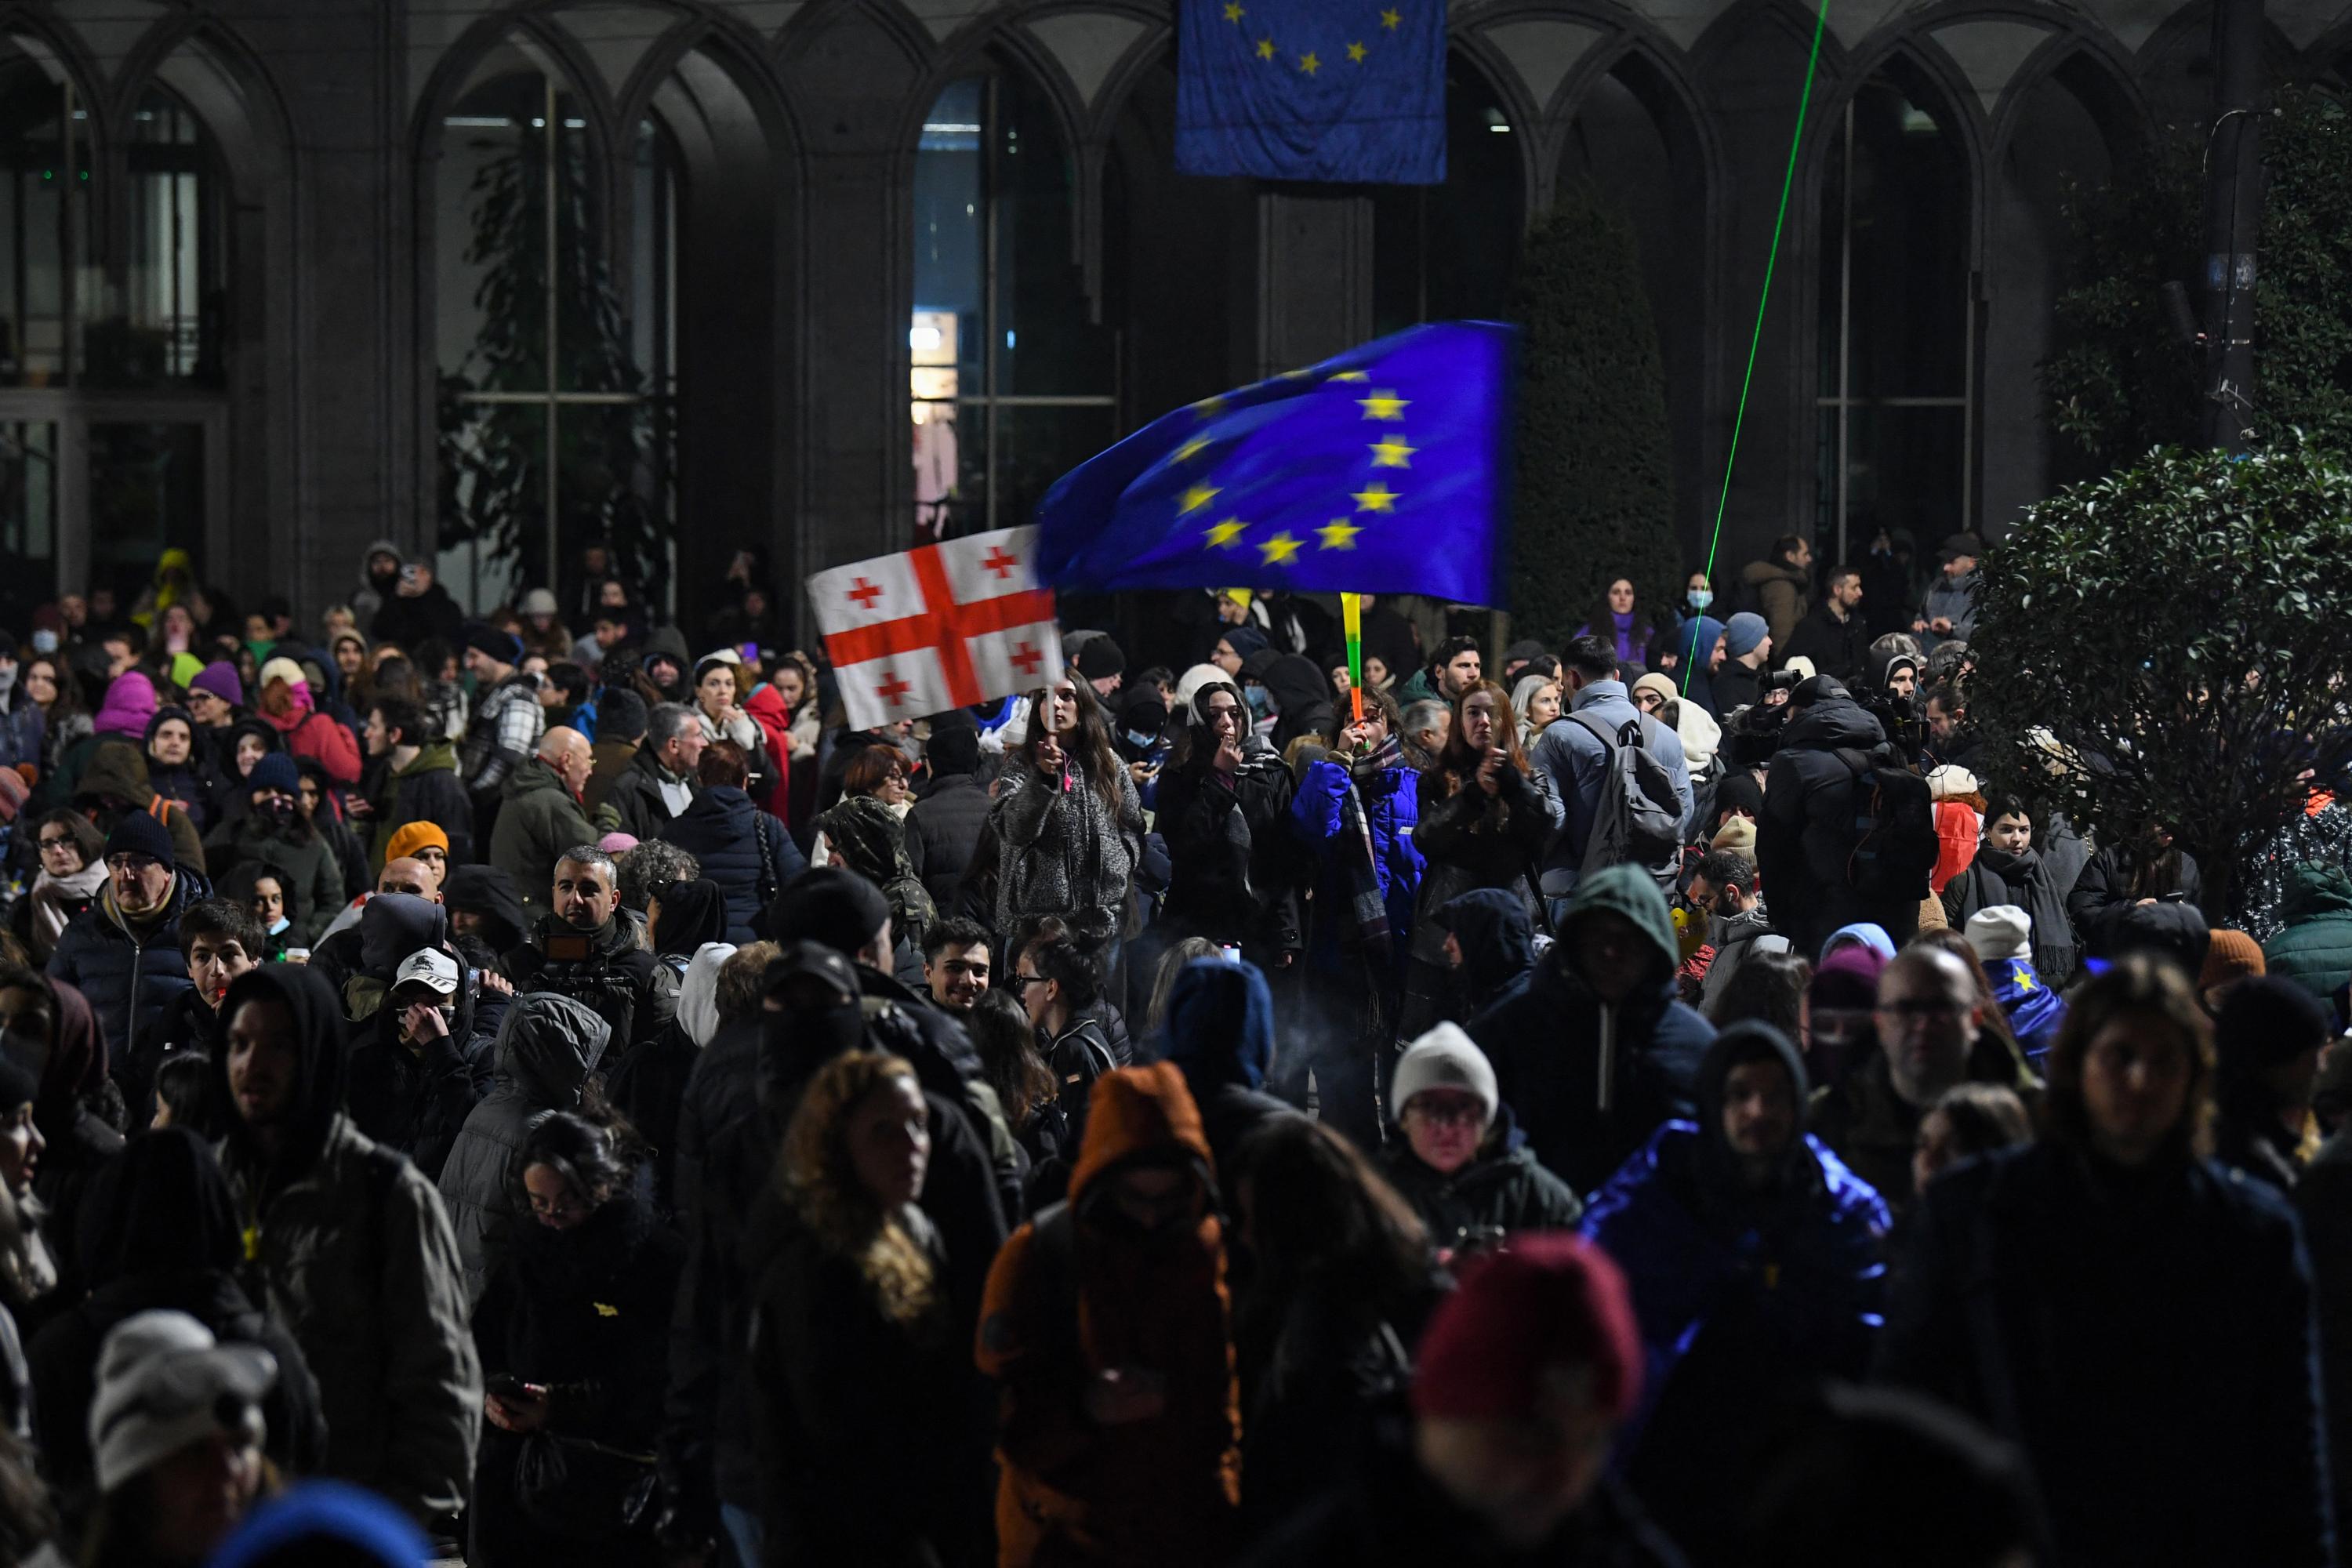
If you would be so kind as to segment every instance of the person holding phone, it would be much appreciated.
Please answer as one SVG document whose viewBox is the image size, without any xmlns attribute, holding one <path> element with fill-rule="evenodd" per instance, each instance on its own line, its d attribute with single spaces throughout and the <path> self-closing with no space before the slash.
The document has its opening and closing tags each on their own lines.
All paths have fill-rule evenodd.
<svg viewBox="0 0 2352 1568">
<path fill-rule="evenodd" d="M 1237 687 L 1223 680 L 1202 683 L 1192 695 L 1191 723 L 1160 782 L 1156 826 L 1166 840 L 1171 871 L 1161 922 L 1170 940 L 1193 935 L 1240 945 L 1250 961 L 1271 974 L 1292 969 L 1302 948 L 1298 895 L 1309 869 L 1288 820 L 1297 786 L 1279 756 L 1252 739 L 1250 713 Z"/>
<path fill-rule="evenodd" d="M 1099 949 L 1118 934 L 1131 874 L 1140 855 L 1145 826 L 1136 785 L 1113 746 L 1099 702 L 1087 682 L 1068 675 L 1030 695 L 1032 721 L 1027 738 L 1010 752 L 989 820 L 1002 846 L 996 910 L 997 930 L 1009 933 L 1024 922 L 1049 916 L 1063 919 L 1090 949 Z"/>
</svg>

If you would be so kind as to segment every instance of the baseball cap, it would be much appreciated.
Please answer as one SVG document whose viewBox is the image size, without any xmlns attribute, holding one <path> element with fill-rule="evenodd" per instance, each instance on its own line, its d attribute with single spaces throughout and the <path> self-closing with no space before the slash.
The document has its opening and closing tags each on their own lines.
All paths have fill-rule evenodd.
<svg viewBox="0 0 2352 1568">
<path fill-rule="evenodd" d="M 395 972 L 394 988 L 411 984 L 422 984 L 446 996 L 456 994 L 460 975 L 455 961 L 446 953 L 435 949 L 423 949 L 411 954 L 402 962 Z"/>
</svg>

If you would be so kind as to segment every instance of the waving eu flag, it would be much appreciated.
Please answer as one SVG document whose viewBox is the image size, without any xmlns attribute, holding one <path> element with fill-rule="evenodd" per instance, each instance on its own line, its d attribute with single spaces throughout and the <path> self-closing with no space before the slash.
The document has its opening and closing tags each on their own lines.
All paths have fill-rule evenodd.
<svg viewBox="0 0 2352 1568">
<path fill-rule="evenodd" d="M 1307 181 L 1436 184 L 1445 178 L 1444 92 L 1446 0 L 1181 0 L 1176 163 L 1181 173 Z"/>
<path fill-rule="evenodd" d="M 1167 415 L 1061 478 L 1038 506 L 1040 576 L 1064 592 L 1244 585 L 1324 591 L 1429 594 L 1454 601 L 1502 607 L 1499 549 L 1507 535 L 1510 327 L 1488 321 L 1428 324 Z"/>
</svg>

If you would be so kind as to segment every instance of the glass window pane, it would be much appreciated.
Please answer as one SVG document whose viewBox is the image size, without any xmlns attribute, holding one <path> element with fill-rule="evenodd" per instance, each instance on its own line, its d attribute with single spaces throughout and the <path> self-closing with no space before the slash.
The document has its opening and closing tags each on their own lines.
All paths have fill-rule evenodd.
<svg viewBox="0 0 2352 1568">
<path fill-rule="evenodd" d="M 446 551 L 469 542 L 478 545 L 485 595 L 472 600 L 478 608 L 498 602 L 520 564 L 541 570 L 546 558 L 548 405 L 540 403 L 452 404 L 444 401 L 440 514 L 445 521 L 441 543 Z"/>
<path fill-rule="evenodd" d="M 1908 530 L 1923 550 L 1962 528 L 1960 477 L 1965 424 L 1961 408 L 1860 406 L 1851 411 L 1847 483 L 1847 535 L 1852 550 L 1862 550 L 1880 528 Z M 1824 409 L 1823 419 L 1832 419 L 1835 411 Z"/>
<path fill-rule="evenodd" d="M 0 422 L 0 552 L 16 568 L 10 598 L 37 599 L 44 595 L 54 576 L 58 482 L 58 427 L 54 422 Z"/>
<path fill-rule="evenodd" d="M 1855 396 L 1958 396 L 1964 390 L 1967 271 L 1967 170 L 1959 147 L 1935 118 L 1891 85 L 1873 83 L 1856 99 L 1853 156 L 1851 371 Z"/>
<path fill-rule="evenodd" d="M 89 372 L 94 384 L 121 387 L 221 384 L 221 232 L 214 148 L 195 116 L 170 92 L 151 87 L 134 111 L 126 158 L 127 187 L 121 290 L 112 308 L 89 324 Z"/>
<path fill-rule="evenodd" d="M 93 586 L 112 584 L 128 603 L 147 584 L 162 551 L 174 547 L 191 551 L 203 573 L 205 475 L 203 426 L 194 423 L 92 423 L 89 427 L 89 580 Z"/>
<path fill-rule="evenodd" d="M 87 110 L 68 108 L 69 89 L 40 62 L 0 38 L 0 385 L 61 386 L 79 367 L 79 334 L 69 322 L 70 265 L 86 265 L 90 250 L 89 190 L 90 169 Z"/>
<path fill-rule="evenodd" d="M 999 356 L 995 395 L 1097 395 L 1113 393 L 1114 354 L 1111 331 L 1089 320 L 1090 309 L 1073 247 L 1075 167 L 1058 135 L 1043 93 L 1018 72 L 1006 71 L 996 77 L 990 184 L 997 198 L 997 335 L 990 349 Z"/>
</svg>

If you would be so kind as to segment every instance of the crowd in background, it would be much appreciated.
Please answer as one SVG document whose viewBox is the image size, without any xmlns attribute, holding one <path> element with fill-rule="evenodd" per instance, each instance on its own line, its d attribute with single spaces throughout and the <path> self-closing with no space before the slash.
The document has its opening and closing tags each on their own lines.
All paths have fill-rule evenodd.
<svg viewBox="0 0 2352 1568">
<path fill-rule="evenodd" d="M 241 616 L 174 552 L 137 600 L 68 595 L 0 641 L 0 1559 L 127 1565 L 462 1555 L 472 1564 L 1485 1563 L 2329 1564 L 2352 1468 L 2352 838 L 2326 779 L 2223 917 L 2163 822 L 2101 835 L 2008 780 L 1969 721 L 1977 540 L 1877 537 L 1853 563 L 1820 569 L 1803 539 L 1660 607 L 1619 579 L 1570 637 L 1485 647 L 1421 601 L 1368 598 L 1355 672 L 1318 596 L 1232 589 L 1165 595 L 1137 640 L 1066 626 L 1068 668 L 1019 696 L 864 730 L 847 726 L 833 671 L 782 643 L 777 588 L 748 551 L 697 635 L 662 621 L 592 547 L 563 580 L 477 618 L 388 542 L 313 628 L 277 599 Z M 2049 771 L 2095 764 L 2038 731 Z"/>
</svg>

